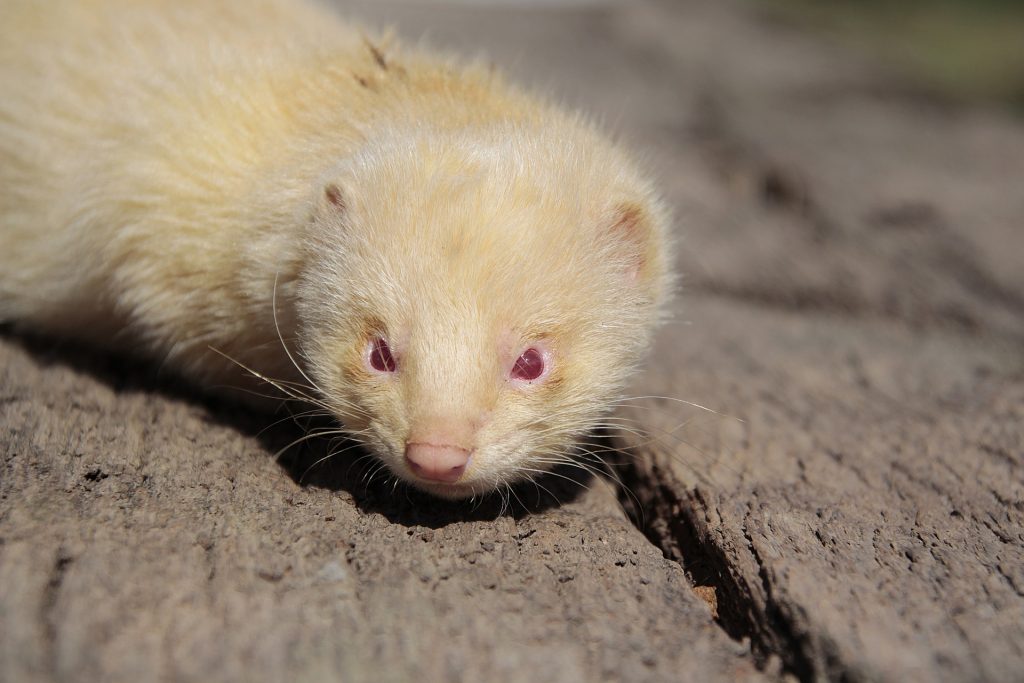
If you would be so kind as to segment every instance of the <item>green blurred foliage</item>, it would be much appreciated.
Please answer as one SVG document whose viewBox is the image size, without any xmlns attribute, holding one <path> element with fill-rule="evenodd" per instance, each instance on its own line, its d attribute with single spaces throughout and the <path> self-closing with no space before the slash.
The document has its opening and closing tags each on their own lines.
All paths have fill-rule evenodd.
<svg viewBox="0 0 1024 683">
<path fill-rule="evenodd" d="M 936 92 L 962 99 L 991 101 L 1005 105 L 1024 115 L 1024 0 L 752 0 L 787 20 L 826 34 L 870 53 L 882 64 Z"/>
</svg>

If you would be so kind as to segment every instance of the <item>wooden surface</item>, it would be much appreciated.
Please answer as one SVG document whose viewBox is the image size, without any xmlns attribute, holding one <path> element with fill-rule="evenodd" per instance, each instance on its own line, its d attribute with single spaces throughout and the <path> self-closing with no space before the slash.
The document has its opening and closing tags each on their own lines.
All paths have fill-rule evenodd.
<svg viewBox="0 0 1024 683">
<path fill-rule="evenodd" d="M 732 2 L 667 1 L 554 9 L 473 9 L 367 3 L 349 10 L 440 46 L 488 54 L 523 80 L 599 115 L 650 159 L 678 216 L 683 292 L 633 395 L 669 397 L 630 402 L 619 412 L 642 433 L 619 435 L 632 449 L 614 468 L 626 488 L 594 479 L 554 490 L 561 503 L 523 491 L 526 505 L 466 507 L 361 484 L 363 471 L 338 462 L 309 469 L 323 449 L 316 443 L 276 463 L 272 454 L 301 432 L 287 422 L 262 432 L 269 419 L 211 401 L 146 366 L 43 340 L 3 337 L 0 355 L 0 680 L 466 681 L 1024 680 L 1024 125 L 994 113 L 956 107 L 908 89 L 893 77 Z"/>
</svg>

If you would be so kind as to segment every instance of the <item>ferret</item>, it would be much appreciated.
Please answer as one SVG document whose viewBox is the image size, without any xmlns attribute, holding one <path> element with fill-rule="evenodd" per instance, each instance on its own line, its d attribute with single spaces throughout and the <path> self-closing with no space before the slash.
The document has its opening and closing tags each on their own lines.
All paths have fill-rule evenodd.
<svg viewBox="0 0 1024 683">
<path fill-rule="evenodd" d="M 44 333 L 141 351 L 206 387 L 237 384 L 244 370 L 328 411 L 399 479 L 444 498 L 473 497 L 535 475 L 572 456 L 575 443 L 605 416 L 648 344 L 671 288 L 669 220 L 665 206 L 630 156 L 586 120 L 508 84 L 492 69 L 377 40 L 313 3 L 278 0 L 4 0 L 0 13 L 0 320 Z"/>
</svg>

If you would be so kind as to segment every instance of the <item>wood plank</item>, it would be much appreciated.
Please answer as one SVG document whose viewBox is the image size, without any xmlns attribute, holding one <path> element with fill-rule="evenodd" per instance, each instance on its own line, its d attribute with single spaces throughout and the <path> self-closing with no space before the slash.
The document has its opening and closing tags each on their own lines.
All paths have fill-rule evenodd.
<svg viewBox="0 0 1024 683">
<path fill-rule="evenodd" d="M 706 68 L 704 101 L 692 109 L 689 140 L 677 141 L 662 153 L 678 160 L 699 148 L 701 161 L 682 163 L 671 181 L 678 206 L 700 209 L 687 228 L 683 258 L 690 266 L 674 324 L 664 331 L 652 364 L 634 391 L 690 400 L 732 417 L 722 417 L 670 401 L 650 401 L 630 414 L 650 435 L 632 482 L 650 517 L 649 534 L 689 565 L 696 581 L 717 586 L 722 619 L 734 634 L 750 634 L 763 651 L 782 653 L 790 670 L 804 680 L 1021 680 L 1024 663 L 1024 309 L 1022 296 L 1024 127 L 994 112 L 950 108 L 907 91 L 894 78 L 776 24 L 752 21 L 725 3 L 692 3 L 687 13 L 659 4 L 632 24 L 638 40 L 662 46 L 661 62 L 682 75 Z"/>
</svg>

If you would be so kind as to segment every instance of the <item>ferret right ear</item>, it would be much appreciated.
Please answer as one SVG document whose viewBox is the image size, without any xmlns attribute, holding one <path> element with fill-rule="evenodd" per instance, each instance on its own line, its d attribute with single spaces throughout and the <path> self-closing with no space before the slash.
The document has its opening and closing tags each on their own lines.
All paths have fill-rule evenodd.
<svg viewBox="0 0 1024 683">
<path fill-rule="evenodd" d="M 341 214 L 345 212 L 347 207 L 347 199 L 346 194 L 339 183 L 335 182 L 329 182 L 323 188 L 320 200 L 321 208 L 331 213 Z"/>
<path fill-rule="evenodd" d="M 352 195 L 344 178 L 336 175 L 329 180 L 321 184 L 317 194 L 314 198 L 313 217 L 314 222 L 326 228 L 332 226 L 336 229 L 343 229 L 348 220 L 349 215 L 352 209 Z"/>
</svg>

